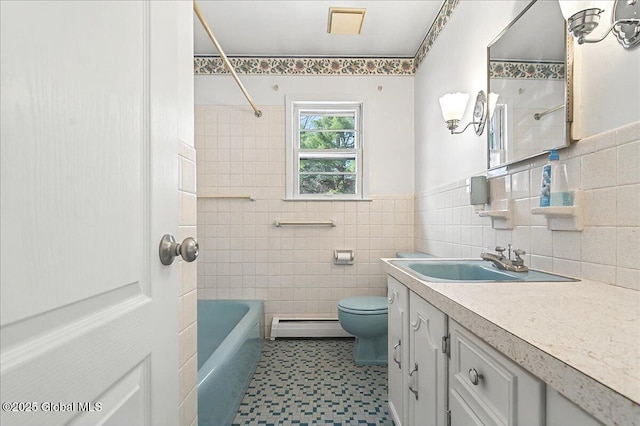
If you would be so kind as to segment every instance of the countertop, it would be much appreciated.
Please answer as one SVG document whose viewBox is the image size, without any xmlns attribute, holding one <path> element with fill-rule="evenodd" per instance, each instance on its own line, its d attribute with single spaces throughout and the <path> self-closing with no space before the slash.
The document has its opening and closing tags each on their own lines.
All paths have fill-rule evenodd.
<svg viewBox="0 0 640 426">
<path fill-rule="evenodd" d="M 640 292 L 588 280 L 573 282 L 434 283 L 420 280 L 390 263 L 391 259 L 382 259 L 385 271 L 423 298 L 552 387 L 605 424 L 620 425 L 640 425 Z"/>
</svg>

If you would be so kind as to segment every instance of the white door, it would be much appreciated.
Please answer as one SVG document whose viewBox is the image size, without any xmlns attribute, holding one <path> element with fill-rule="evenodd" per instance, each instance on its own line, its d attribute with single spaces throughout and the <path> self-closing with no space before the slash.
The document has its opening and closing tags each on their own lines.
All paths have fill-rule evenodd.
<svg viewBox="0 0 640 426">
<path fill-rule="evenodd" d="M 177 201 L 178 31 L 193 27 L 178 21 L 193 17 L 178 12 L 191 7 L 191 2 L 107 1 L 0 1 L 1 9 L 1 325 L 1 424 L 177 424 L 177 277 L 175 266 L 162 266 L 158 258 L 158 243 L 164 233 L 177 233 Z"/>
</svg>

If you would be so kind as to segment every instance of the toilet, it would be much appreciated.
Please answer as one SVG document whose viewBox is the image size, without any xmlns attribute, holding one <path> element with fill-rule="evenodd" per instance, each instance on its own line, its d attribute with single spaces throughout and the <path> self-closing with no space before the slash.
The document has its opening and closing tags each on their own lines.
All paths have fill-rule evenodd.
<svg viewBox="0 0 640 426">
<path fill-rule="evenodd" d="M 355 336 L 355 341 L 353 358 L 356 365 L 386 365 L 388 352 L 387 331 L 387 324 L 388 310 L 386 297 L 366 296 L 357 296 L 342 299 L 338 303 L 339 322 L 345 331 Z"/>
</svg>

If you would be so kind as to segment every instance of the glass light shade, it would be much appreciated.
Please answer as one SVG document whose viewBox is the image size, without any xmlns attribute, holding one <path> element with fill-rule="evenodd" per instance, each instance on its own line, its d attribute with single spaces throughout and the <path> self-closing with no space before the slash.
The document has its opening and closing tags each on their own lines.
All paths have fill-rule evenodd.
<svg viewBox="0 0 640 426">
<path fill-rule="evenodd" d="M 567 20 L 577 13 L 588 9 L 592 9 L 597 8 L 602 10 L 606 10 L 607 6 L 611 6 L 612 1 L 589 1 L 567 0 L 559 0 L 559 4 L 563 15 L 566 20 Z"/>
<path fill-rule="evenodd" d="M 450 93 L 441 97 L 439 100 L 443 116 L 445 121 L 456 120 L 460 120 L 464 113 L 469 99 L 469 95 L 465 93 Z"/>
<path fill-rule="evenodd" d="M 490 120 L 493 116 L 493 115 L 497 101 L 499 97 L 499 94 L 491 92 L 488 96 L 488 119 Z"/>
</svg>

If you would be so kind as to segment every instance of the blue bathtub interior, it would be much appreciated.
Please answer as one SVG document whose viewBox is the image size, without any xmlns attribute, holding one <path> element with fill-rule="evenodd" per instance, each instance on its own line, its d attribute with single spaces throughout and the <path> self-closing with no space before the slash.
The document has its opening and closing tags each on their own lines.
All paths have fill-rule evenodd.
<svg viewBox="0 0 640 426">
<path fill-rule="evenodd" d="M 246 391 L 248 385 L 254 373 L 261 355 L 263 343 L 263 315 L 264 309 L 262 301 L 223 300 L 199 300 L 197 317 L 198 321 L 198 417 L 200 426 L 217 425 L 230 425 Z"/>
</svg>

